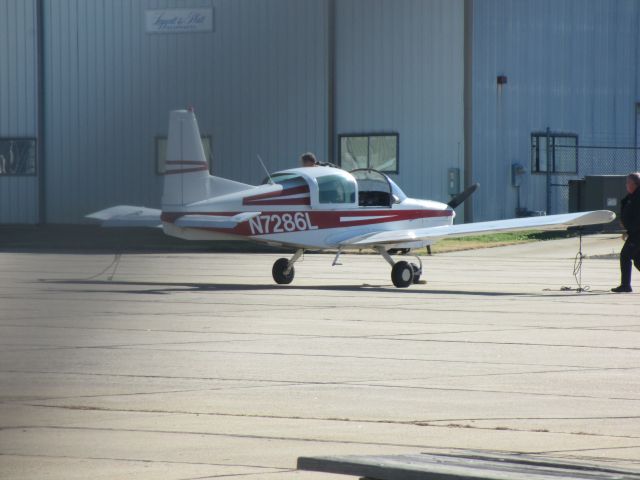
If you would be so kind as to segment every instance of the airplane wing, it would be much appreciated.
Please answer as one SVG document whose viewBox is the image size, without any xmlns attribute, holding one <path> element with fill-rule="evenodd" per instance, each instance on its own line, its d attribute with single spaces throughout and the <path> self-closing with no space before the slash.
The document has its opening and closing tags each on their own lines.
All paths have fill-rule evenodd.
<svg viewBox="0 0 640 480">
<path fill-rule="evenodd" d="M 120 205 L 86 215 L 87 218 L 101 221 L 103 227 L 162 227 L 161 210 L 136 206 Z M 262 212 L 244 212 L 231 216 L 206 215 L 197 213 L 191 214 L 187 213 L 175 221 L 175 225 L 184 228 L 233 228 L 238 224 L 260 215 Z"/>
<path fill-rule="evenodd" d="M 151 227 L 160 228 L 162 224 L 160 217 L 162 212 L 158 209 L 154 209 L 145 207 L 123 205 L 112 207 L 86 215 L 86 218 L 102 221 L 102 227 Z"/>
<path fill-rule="evenodd" d="M 376 232 L 350 238 L 339 242 L 341 246 L 365 246 L 399 244 L 425 240 L 431 240 L 436 241 L 445 237 L 458 237 L 493 232 L 508 232 L 528 230 L 562 230 L 567 228 L 608 223 L 615 219 L 616 215 L 612 212 L 607 210 L 596 211 L 503 220 L 444 226 Z"/>
<path fill-rule="evenodd" d="M 176 226 L 184 228 L 233 228 L 238 224 L 260 215 L 263 212 L 244 212 L 231 216 L 204 215 L 202 214 L 187 214 L 181 217 L 174 222 Z"/>
</svg>

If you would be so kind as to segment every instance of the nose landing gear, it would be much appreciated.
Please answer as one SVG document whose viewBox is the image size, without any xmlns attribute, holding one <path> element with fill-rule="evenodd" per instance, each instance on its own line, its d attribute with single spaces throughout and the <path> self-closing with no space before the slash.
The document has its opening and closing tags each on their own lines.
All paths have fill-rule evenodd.
<svg viewBox="0 0 640 480">
<path fill-rule="evenodd" d="M 392 266 L 391 275 L 391 279 L 394 285 L 399 288 L 405 288 L 409 286 L 413 283 L 418 283 L 422 273 L 422 263 L 419 257 L 416 256 L 418 264 L 401 261 L 395 262 L 391 256 L 383 246 L 378 246 L 374 249 Z"/>
</svg>

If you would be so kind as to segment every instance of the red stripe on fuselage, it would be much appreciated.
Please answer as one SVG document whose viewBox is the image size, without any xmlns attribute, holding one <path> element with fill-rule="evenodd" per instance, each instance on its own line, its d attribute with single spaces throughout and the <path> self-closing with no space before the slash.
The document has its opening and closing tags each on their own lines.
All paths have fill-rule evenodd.
<svg viewBox="0 0 640 480">
<path fill-rule="evenodd" d="M 320 211 L 305 210 L 266 212 L 258 218 L 266 216 L 282 218 L 283 215 L 294 215 L 301 213 L 308 215 L 312 226 L 318 229 L 343 228 L 394 222 L 415 220 L 427 218 L 449 217 L 453 214 L 453 210 L 403 210 L 382 209 L 378 210 L 342 210 Z M 173 223 L 179 218 L 188 214 L 224 216 L 232 216 L 243 212 L 163 212 L 160 219 L 164 222 Z M 245 236 L 253 236 L 248 220 L 239 224 L 232 229 L 226 229 L 206 228 L 205 230 L 228 233 Z M 341 217 L 381 217 L 349 221 L 341 221 Z M 278 232 L 267 231 L 264 235 Z M 303 231 L 307 229 L 296 229 L 295 232 Z"/>
<path fill-rule="evenodd" d="M 309 187 L 306 185 L 270 192 L 247 197 L 243 198 L 243 205 L 249 205 L 258 204 L 262 205 L 266 204 L 299 205 L 309 205 L 311 201 L 307 198 L 294 199 L 297 201 L 307 201 L 304 203 L 285 203 L 284 201 L 280 202 L 276 199 L 279 197 L 283 197 L 291 195 L 301 194 L 310 192 Z M 272 201 L 274 203 L 263 203 L 267 199 Z"/>
<path fill-rule="evenodd" d="M 385 210 L 365 211 L 352 210 L 348 211 L 327 211 L 311 212 L 311 217 L 320 229 L 368 225 L 401 221 L 415 220 L 424 218 L 443 217 L 451 216 L 451 212 L 447 210 L 440 211 L 436 210 L 401 210 L 383 209 Z M 375 218 L 349 221 L 341 221 L 341 217 L 365 217 L 367 216 Z"/>
<path fill-rule="evenodd" d="M 301 197 L 297 198 L 280 198 L 270 199 L 255 201 L 244 203 L 246 205 L 262 206 L 267 205 L 271 206 L 290 205 L 310 205 L 310 197 Z"/>
<path fill-rule="evenodd" d="M 207 166 L 207 163 L 202 161 L 198 161 L 178 160 L 169 160 L 165 162 L 168 165 L 202 165 Z"/>
<path fill-rule="evenodd" d="M 207 165 L 199 167 L 182 169 L 174 170 L 166 170 L 165 173 L 166 175 L 175 174 L 182 174 L 195 172 L 200 171 L 208 171 L 208 167 L 206 166 Z"/>
</svg>

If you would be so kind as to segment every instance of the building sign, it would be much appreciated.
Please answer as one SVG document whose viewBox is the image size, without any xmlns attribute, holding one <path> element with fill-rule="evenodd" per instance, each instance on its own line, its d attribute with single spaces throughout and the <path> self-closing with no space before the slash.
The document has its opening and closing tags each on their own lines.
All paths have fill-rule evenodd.
<svg viewBox="0 0 640 480">
<path fill-rule="evenodd" d="M 158 9 L 146 11 L 146 33 L 181 33 L 204 32 L 213 32 L 213 8 L 194 8 L 192 9 Z"/>
</svg>

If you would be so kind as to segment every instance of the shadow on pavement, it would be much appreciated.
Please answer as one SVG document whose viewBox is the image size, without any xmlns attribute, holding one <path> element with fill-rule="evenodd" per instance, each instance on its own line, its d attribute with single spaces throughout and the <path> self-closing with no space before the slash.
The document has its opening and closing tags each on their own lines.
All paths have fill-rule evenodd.
<svg viewBox="0 0 640 480">
<path fill-rule="evenodd" d="M 396 293 L 400 295 L 411 294 L 446 295 L 479 296 L 494 297 L 503 296 L 526 297 L 561 297 L 585 295 L 574 291 L 538 293 L 506 292 L 443 289 L 420 289 L 413 286 L 403 290 L 390 285 L 374 285 L 368 284 L 352 285 L 297 285 L 255 284 L 223 283 L 162 282 L 120 281 L 76 279 L 51 280 L 42 279 L 38 282 L 50 284 L 107 286 L 118 287 L 152 287 L 145 289 L 112 289 L 104 290 L 93 289 L 73 290 L 82 293 L 100 292 L 138 294 L 165 294 L 185 292 L 266 291 L 289 290 L 312 291 L 363 292 Z M 602 292 L 589 292 L 588 295 L 608 292 Z"/>
</svg>

